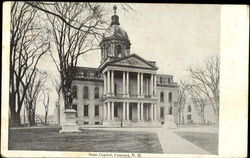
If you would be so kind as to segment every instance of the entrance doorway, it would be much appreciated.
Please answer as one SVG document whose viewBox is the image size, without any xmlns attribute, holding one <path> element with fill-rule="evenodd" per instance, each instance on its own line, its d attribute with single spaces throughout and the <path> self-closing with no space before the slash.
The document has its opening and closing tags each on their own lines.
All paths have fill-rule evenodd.
<svg viewBox="0 0 250 158">
<path fill-rule="evenodd" d="M 132 120 L 132 105 L 129 105 L 129 120 Z"/>
</svg>

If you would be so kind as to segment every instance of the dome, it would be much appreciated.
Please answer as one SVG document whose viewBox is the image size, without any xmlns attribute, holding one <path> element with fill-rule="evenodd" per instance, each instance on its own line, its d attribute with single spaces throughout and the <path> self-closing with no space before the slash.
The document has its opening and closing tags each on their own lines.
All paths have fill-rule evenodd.
<svg viewBox="0 0 250 158">
<path fill-rule="evenodd" d="M 117 39 L 124 40 L 128 42 L 129 42 L 129 39 L 126 31 L 118 25 L 114 24 L 112 25 L 110 25 L 107 29 L 104 34 L 104 39 L 108 40 L 109 39 Z"/>
</svg>

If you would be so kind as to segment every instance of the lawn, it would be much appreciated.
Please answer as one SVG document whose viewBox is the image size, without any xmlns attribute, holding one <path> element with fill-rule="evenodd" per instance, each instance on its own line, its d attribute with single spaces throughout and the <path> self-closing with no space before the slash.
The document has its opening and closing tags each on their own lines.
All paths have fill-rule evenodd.
<svg viewBox="0 0 250 158">
<path fill-rule="evenodd" d="M 196 145 L 203 149 L 212 154 L 218 154 L 218 133 L 213 133 L 195 132 L 175 132 L 177 135 Z"/>
<path fill-rule="evenodd" d="M 96 152 L 124 152 L 147 153 L 162 153 L 161 145 L 158 139 L 157 134 L 149 132 L 130 132 L 120 131 L 98 130 L 85 129 L 80 133 L 65 133 L 61 134 L 57 131 L 61 130 L 58 128 L 41 128 L 37 129 L 9 129 L 9 150 L 24 150 L 63 151 L 73 151 Z"/>
</svg>

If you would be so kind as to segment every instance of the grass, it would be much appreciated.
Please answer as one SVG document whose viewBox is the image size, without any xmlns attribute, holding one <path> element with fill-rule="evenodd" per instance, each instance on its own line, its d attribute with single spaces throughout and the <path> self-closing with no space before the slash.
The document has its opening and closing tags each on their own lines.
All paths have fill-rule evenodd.
<svg viewBox="0 0 250 158">
<path fill-rule="evenodd" d="M 213 133 L 195 132 L 175 132 L 177 135 L 196 145 L 203 149 L 212 154 L 218 154 L 218 133 Z"/>
<path fill-rule="evenodd" d="M 48 128 L 30 129 L 10 129 L 9 132 L 9 145 L 8 143 L 9 150 L 28 150 L 51 151 L 72 151 L 95 152 L 124 152 L 147 153 L 162 153 L 161 146 L 158 139 L 157 134 L 149 132 L 136 132 L 114 131 L 83 129 L 81 133 L 59 133 L 60 128 Z"/>
</svg>

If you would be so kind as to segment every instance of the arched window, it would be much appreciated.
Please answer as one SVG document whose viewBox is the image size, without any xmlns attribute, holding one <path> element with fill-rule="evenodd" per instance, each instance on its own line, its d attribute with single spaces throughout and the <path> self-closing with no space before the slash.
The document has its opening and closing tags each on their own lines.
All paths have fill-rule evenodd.
<svg viewBox="0 0 250 158">
<path fill-rule="evenodd" d="M 164 102 L 164 92 L 161 92 L 160 95 L 160 101 L 163 102 Z"/>
<path fill-rule="evenodd" d="M 122 53 L 122 50 L 121 45 L 116 45 L 116 55 L 117 57 L 121 57 Z"/>
<path fill-rule="evenodd" d="M 78 86 L 74 85 L 73 84 L 72 89 L 73 98 L 77 98 L 77 87 Z"/>
<path fill-rule="evenodd" d="M 169 102 L 172 102 L 172 92 L 169 92 L 168 96 L 169 100 Z"/>
<path fill-rule="evenodd" d="M 108 58 L 110 56 L 112 56 L 111 47 L 111 45 L 109 45 L 106 47 L 107 53 Z"/>
<path fill-rule="evenodd" d="M 88 87 L 86 85 L 83 90 L 83 99 L 88 99 L 89 97 L 88 91 Z"/>
<path fill-rule="evenodd" d="M 95 93 L 95 99 L 98 99 L 99 97 L 99 87 L 95 87 L 94 91 Z"/>
<path fill-rule="evenodd" d="M 188 105 L 188 112 L 191 112 L 191 105 Z"/>
</svg>

